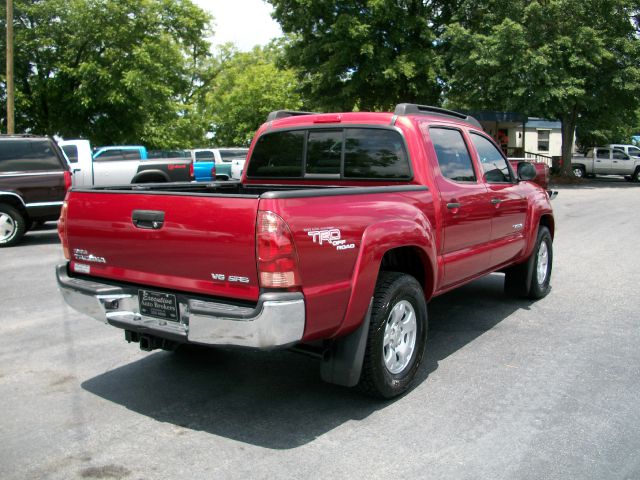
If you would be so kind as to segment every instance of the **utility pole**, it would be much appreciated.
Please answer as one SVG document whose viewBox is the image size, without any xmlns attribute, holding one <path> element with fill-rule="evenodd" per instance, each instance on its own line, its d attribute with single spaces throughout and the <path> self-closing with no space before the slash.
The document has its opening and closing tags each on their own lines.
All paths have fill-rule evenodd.
<svg viewBox="0 0 640 480">
<path fill-rule="evenodd" d="M 15 134 L 14 125 L 14 58 L 13 54 L 14 50 L 13 45 L 13 0 L 6 0 L 6 7 L 7 11 L 6 20 L 6 65 L 7 107 L 7 134 Z"/>
</svg>

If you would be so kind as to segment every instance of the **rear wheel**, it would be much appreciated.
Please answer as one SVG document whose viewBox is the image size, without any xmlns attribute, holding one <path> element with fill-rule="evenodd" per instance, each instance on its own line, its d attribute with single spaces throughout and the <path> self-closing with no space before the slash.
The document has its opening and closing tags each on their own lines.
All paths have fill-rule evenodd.
<svg viewBox="0 0 640 480">
<path fill-rule="evenodd" d="M 584 167 L 582 166 L 574 166 L 572 170 L 575 177 L 580 178 L 584 178 L 586 175 L 586 171 Z"/>
<path fill-rule="evenodd" d="M 505 280 L 505 292 L 510 295 L 518 297 L 533 299 L 540 299 L 547 295 L 551 289 L 550 284 L 553 256 L 553 248 L 551 236 L 547 227 L 541 225 L 539 228 L 535 248 L 528 260 L 524 263 L 510 268 L 506 271 Z"/>
<path fill-rule="evenodd" d="M 26 224 L 23 216 L 15 209 L 11 206 L 0 204 L 0 248 L 15 245 L 22 237 L 26 231 Z"/>
<path fill-rule="evenodd" d="M 635 182 L 640 182 L 640 168 L 637 168 L 634 173 L 632 177 L 632 180 Z"/>
<path fill-rule="evenodd" d="M 361 376 L 358 386 L 363 392 L 376 397 L 391 398 L 403 393 L 411 386 L 424 354 L 427 332 L 427 316 L 426 303 L 422 287 L 412 276 L 396 272 L 381 272 L 375 290 L 366 350 Z"/>
</svg>

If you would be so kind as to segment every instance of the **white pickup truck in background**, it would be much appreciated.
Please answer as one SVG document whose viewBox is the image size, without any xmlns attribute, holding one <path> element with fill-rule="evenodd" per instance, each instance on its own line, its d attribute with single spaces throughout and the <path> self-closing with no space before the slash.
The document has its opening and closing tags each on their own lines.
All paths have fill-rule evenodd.
<svg viewBox="0 0 640 480">
<path fill-rule="evenodd" d="M 586 176 L 601 175 L 624 175 L 626 179 L 640 182 L 640 158 L 630 156 L 623 151 L 615 148 L 607 147 L 597 147 L 587 151 L 584 157 L 577 156 L 572 158 L 572 169 L 575 176 L 581 178 Z"/>
<path fill-rule="evenodd" d="M 106 154 L 94 157 L 89 140 L 67 140 L 57 142 L 66 155 L 73 173 L 73 187 L 80 187 L 122 185 L 134 183 L 157 183 L 181 181 L 191 181 L 193 178 L 192 159 L 177 158 L 144 160 L 132 152 L 118 153 L 118 150 L 113 150 Z"/>
</svg>

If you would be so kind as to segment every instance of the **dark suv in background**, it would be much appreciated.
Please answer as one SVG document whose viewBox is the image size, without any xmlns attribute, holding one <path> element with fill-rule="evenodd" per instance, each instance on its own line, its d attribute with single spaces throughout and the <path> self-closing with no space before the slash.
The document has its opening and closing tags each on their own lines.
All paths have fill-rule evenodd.
<svg viewBox="0 0 640 480">
<path fill-rule="evenodd" d="M 0 135 L 0 248 L 15 245 L 35 222 L 44 222 L 58 219 L 66 192 L 71 185 L 71 173 L 62 153 L 54 140 L 50 138 L 25 135 Z"/>
</svg>

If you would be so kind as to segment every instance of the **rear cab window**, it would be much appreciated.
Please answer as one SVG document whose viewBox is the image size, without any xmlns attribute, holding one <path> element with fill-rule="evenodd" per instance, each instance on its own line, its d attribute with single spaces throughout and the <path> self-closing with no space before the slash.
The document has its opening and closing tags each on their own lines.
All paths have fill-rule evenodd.
<svg viewBox="0 0 640 480">
<path fill-rule="evenodd" d="M 50 140 L 46 139 L 14 138 L 0 140 L 0 173 L 9 172 L 17 172 L 58 171 L 65 170 L 62 161 Z"/>
<path fill-rule="evenodd" d="M 196 163 L 201 162 L 215 162 L 214 152 L 210 151 L 198 151 L 196 152 L 195 153 L 195 161 Z"/>
<path fill-rule="evenodd" d="M 317 179 L 409 180 L 413 177 L 409 161 L 406 147 L 403 137 L 396 129 L 375 127 L 342 127 L 338 128 L 315 128 L 265 133 L 258 140 L 254 148 L 247 172 L 248 178 Z"/>
</svg>

